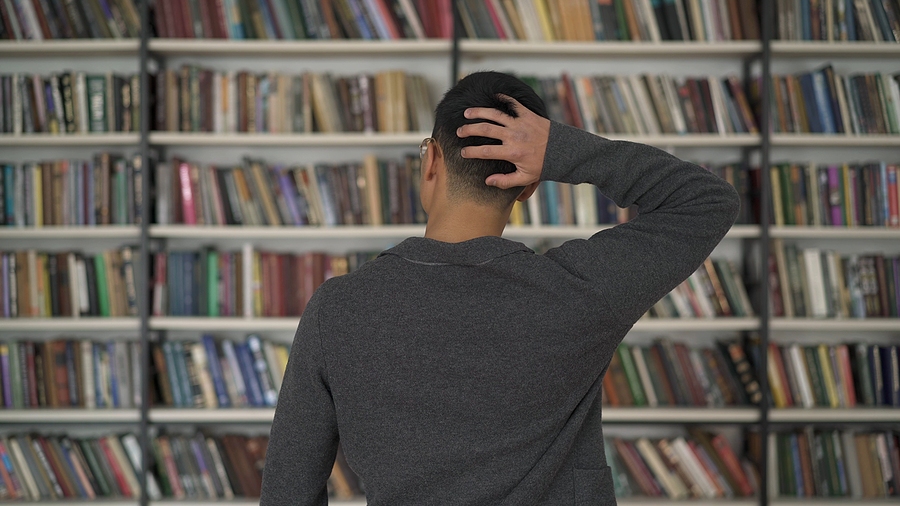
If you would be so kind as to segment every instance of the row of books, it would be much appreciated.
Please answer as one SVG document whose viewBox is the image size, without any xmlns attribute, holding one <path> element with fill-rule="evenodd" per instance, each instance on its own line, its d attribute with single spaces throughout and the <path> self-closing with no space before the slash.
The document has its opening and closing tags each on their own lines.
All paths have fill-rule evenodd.
<svg viewBox="0 0 900 506">
<path fill-rule="evenodd" d="M 830 41 L 875 41 L 900 42 L 900 3 L 895 0 L 776 0 L 776 36 L 782 40 Z"/>
<path fill-rule="evenodd" d="M 726 259 L 708 259 L 686 280 L 652 306 L 648 313 L 651 317 L 670 318 L 751 317 L 755 314 L 740 273 L 733 261 Z"/>
<path fill-rule="evenodd" d="M 138 437 L 133 434 L 109 435 L 99 437 L 49 436 L 34 434 L 12 434 L 0 438 L 0 457 L 4 465 L 0 466 L 0 497 L 7 499 L 22 499 L 34 501 L 73 499 L 126 498 L 139 498 L 142 492 L 138 476 L 141 471 L 141 451 Z M 152 475 L 147 477 L 147 490 L 150 497 L 161 498 L 159 487 Z"/>
<path fill-rule="evenodd" d="M 155 254 L 151 308 L 154 315 L 186 316 L 245 316 L 274 317 L 299 316 L 316 289 L 326 280 L 355 270 L 378 253 L 353 253 L 337 256 L 312 252 L 299 254 L 258 251 L 248 244 L 239 252 L 218 251 L 208 248 L 198 252 L 184 251 Z"/>
<path fill-rule="evenodd" d="M 14 164 L 10 163 L 0 163 L 0 225 L 23 227 L 64 226 L 92 226 L 140 224 L 143 211 L 142 195 L 143 177 L 141 156 L 136 155 L 130 158 L 118 154 L 98 153 L 90 160 L 68 159 Z"/>
<path fill-rule="evenodd" d="M 850 227 L 863 226 L 900 227 L 900 187 L 898 183 L 898 165 L 881 162 L 842 164 L 782 163 L 770 167 L 770 178 L 774 225 L 782 225 Z"/>
<path fill-rule="evenodd" d="M 333 225 L 392 225 L 425 223 L 426 218 L 420 202 L 420 160 L 418 155 L 409 155 L 399 160 L 378 160 L 373 154 L 365 157 L 363 163 L 317 164 L 303 167 L 267 166 L 262 160 L 245 158 L 238 167 L 203 166 L 175 159 L 168 163 L 159 163 L 155 169 L 157 185 L 156 222 L 162 224 L 274 226 Z"/>
<path fill-rule="evenodd" d="M 872 431 L 840 430 L 831 429 L 821 430 L 806 428 L 770 434 L 768 444 L 770 457 L 768 467 L 771 494 L 783 497 L 844 497 L 856 499 L 873 499 L 900 496 L 900 433 L 895 430 Z"/>
<path fill-rule="evenodd" d="M 780 346 L 770 342 L 768 353 L 768 375 L 772 398 L 776 408 L 795 407 L 811 408 L 816 407 L 849 408 L 860 406 L 879 406 L 900 407 L 900 366 L 898 362 L 898 346 L 883 346 L 861 343 L 848 345 L 844 344 L 830 346 L 825 344 L 803 346 L 796 344 Z"/>
<path fill-rule="evenodd" d="M 84 0 L 76 2 L 65 0 L 16 0 L 0 2 L 0 40 L 41 40 L 83 38 L 105 39 L 116 38 L 139 38 L 141 29 L 140 15 L 134 0 Z"/>
<path fill-rule="evenodd" d="M 712 433 L 696 428 L 689 428 L 689 437 L 653 439 L 643 437 L 635 439 L 607 438 L 604 445 L 607 463 L 611 469 L 616 497 L 644 496 L 683 499 L 693 498 L 710 500 L 752 496 L 758 492 L 759 484 L 758 470 L 749 462 L 737 456 L 730 443 L 723 435 Z"/>
<path fill-rule="evenodd" d="M 87 254 L 76 252 L 41 252 L 34 250 L 0 252 L 0 302 L 3 318 L 30 317 L 54 317 L 105 316 L 114 317 L 137 316 L 137 301 L 135 273 L 139 252 L 129 246 L 94 254 Z"/>
<path fill-rule="evenodd" d="M 768 263 L 773 315 L 779 317 L 850 318 L 900 317 L 900 256 L 890 256 L 878 254 L 860 255 L 841 255 L 834 251 L 817 248 L 801 248 L 791 243 L 785 243 L 780 239 L 774 239 Z"/>
<path fill-rule="evenodd" d="M 522 77 L 544 101 L 551 119 L 599 134 L 610 133 L 639 135 L 716 133 L 721 135 L 758 132 L 757 125 L 741 82 L 736 76 L 692 78 L 674 77 L 666 75 L 594 76 L 574 77 L 564 73 L 559 77 Z"/>
<path fill-rule="evenodd" d="M 451 0 L 333 0 L 329 1 L 305 0 L 156 0 L 153 5 L 154 32 L 157 37 L 180 38 L 291 40 L 314 39 L 375 39 L 379 40 L 445 38 L 452 38 L 453 22 L 450 8 Z"/>
<path fill-rule="evenodd" d="M 122 75 L 110 73 L 98 74 L 79 72 L 61 72 L 47 75 L 33 74 L 0 74 L 0 99 L 2 103 L 0 114 L 0 133 L 13 134 L 47 133 L 58 134 L 116 132 L 136 132 L 140 130 L 140 78 L 138 74 Z"/>
<path fill-rule="evenodd" d="M 760 399 L 759 386 L 756 377 L 741 345 L 736 342 L 719 342 L 715 347 L 689 348 L 683 343 L 660 339 L 650 346 L 620 344 L 613 356 L 603 382 L 604 398 L 611 406 L 703 406 L 718 407 L 758 403 Z"/>
<path fill-rule="evenodd" d="M 820 69 L 795 75 L 772 75 L 772 86 L 774 97 L 771 104 L 773 132 L 780 133 L 871 134 L 900 134 L 900 74 L 852 74 L 842 75 L 835 73 L 830 64 Z"/>
<path fill-rule="evenodd" d="M 151 386 L 154 401 L 162 405 L 184 408 L 275 407 L 289 355 L 289 346 L 261 339 L 256 335 L 250 335 L 242 342 L 228 339 L 218 340 L 205 333 L 199 342 L 181 341 L 167 341 L 152 344 L 153 365 Z"/>
<path fill-rule="evenodd" d="M 432 131 L 434 104 L 425 77 L 396 70 L 346 76 L 307 72 L 297 75 L 276 72 L 258 73 L 243 71 L 218 71 L 193 65 L 185 65 L 177 70 L 163 70 L 156 75 L 155 130 L 167 131 L 206 132 L 224 133 L 247 132 L 287 133 L 296 132 L 381 132 Z"/>
<path fill-rule="evenodd" d="M 119 340 L 100 341 L 61 339 L 55 339 L 50 341 L 4 340 L 0 345 L 0 364 L 2 384 L 2 408 L 9 409 L 77 407 L 82 408 L 130 408 L 140 406 L 140 343 L 135 339 L 129 341 Z"/>
<path fill-rule="evenodd" d="M 540 41 L 649 41 L 658 42 L 663 40 L 712 41 L 759 39 L 760 33 L 756 0 L 700 1 L 678 0 L 464 0 L 456 3 L 465 35 L 470 38 Z"/>
</svg>

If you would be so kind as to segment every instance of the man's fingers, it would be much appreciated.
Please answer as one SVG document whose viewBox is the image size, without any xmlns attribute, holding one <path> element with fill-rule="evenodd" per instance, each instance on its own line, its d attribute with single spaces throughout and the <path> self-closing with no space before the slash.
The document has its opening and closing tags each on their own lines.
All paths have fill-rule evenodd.
<svg viewBox="0 0 900 506">
<path fill-rule="evenodd" d="M 505 160 L 509 161 L 510 150 L 507 146 L 499 145 L 483 145 L 479 146 L 471 146 L 462 148 L 461 155 L 464 158 Z"/>
<path fill-rule="evenodd" d="M 457 136 L 461 138 L 463 137 L 478 136 L 501 140 L 501 141 L 507 138 L 505 127 L 500 126 L 485 122 L 468 124 L 461 126 L 457 131 Z"/>
<path fill-rule="evenodd" d="M 495 174 L 488 177 L 485 182 L 488 186 L 494 186 L 502 189 L 506 189 L 519 186 L 526 186 L 532 182 L 526 174 L 517 171 L 509 174 Z"/>
<path fill-rule="evenodd" d="M 507 126 L 514 118 L 494 108 L 489 108 L 478 107 L 474 108 L 469 108 L 465 110 L 464 115 L 467 119 L 482 119 L 489 120 L 504 126 Z"/>
</svg>

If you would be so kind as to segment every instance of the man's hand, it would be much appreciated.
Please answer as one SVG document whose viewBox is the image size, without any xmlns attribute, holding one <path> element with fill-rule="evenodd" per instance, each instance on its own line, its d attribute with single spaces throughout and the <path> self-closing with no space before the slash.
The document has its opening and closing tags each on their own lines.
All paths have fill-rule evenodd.
<svg viewBox="0 0 900 506">
<path fill-rule="evenodd" d="M 492 175 L 486 179 L 485 184 L 505 189 L 520 186 L 525 186 L 540 181 L 550 129 L 550 121 L 536 114 L 509 96 L 501 95 L 502 98 L 511 102 L 518 117 L 514 118 L 496 109 L 490 108 L 470 108 L 465 111 L 465 117 L 469 119 L 483 119 L 493 121 L 499 125 L 483 122 L 464 125 L 457 130 L 458 137 L 480 136 L 501 140 L 502 145 L 488 145 L 464 147 L 461 151 L 462 158 L 470 158 L 504 160 L 515 164 L 517 170 L 513 173 Z"/>
</svg>

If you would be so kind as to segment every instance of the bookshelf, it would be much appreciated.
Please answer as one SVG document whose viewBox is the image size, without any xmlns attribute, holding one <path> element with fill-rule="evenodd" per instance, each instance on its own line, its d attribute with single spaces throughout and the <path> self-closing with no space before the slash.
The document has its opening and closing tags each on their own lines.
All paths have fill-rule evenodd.
<svg viewBox="0 0 900 506">
<path fill-rule="evenodd" d="M 449 82 L 438 69 L 517 68 L 547 74 L 544 65 L 587 67 L 601 60 L 632 70 L 664 61 L 671 68 L 689 63 L 701 73 L 721 74 L 717 67 L 723 64 L 737 70 L 756 65 L 765 77 L 773 64 L 796 62 L 804 68 L 812 68 L 810 61 L 857 60 L 860 69 L 872 71 L 871 62 L 893 64 L 900 55 L 900 44 L 858 42 L 831 43 L 772 40 L 772 23 L 763 23 L 764 40 L 704 42 L 544 42 L 453 39 L 374 41 L 346 40 L 291 41 L 150 39 L 134 40 L 60 40 L 36 42 L 0 42 L 0 61 L 32 68 L 29 59 L 103 59 L 107 57 L 138 59 L 142 69 L 210 61 L 223 68 L 271 69 L 291 60 L 300 60 L 316 69 L 386 68 L 405 64 L 411 69 L 425 62 L 438 77 L 431 80 L 432 87 Z M 58 152 L 115 149 L 142 153 L 145 163 L 154 151 L 161 159 L 182 152 L 202 160 L 231 160 L 255 147 L 275 154 L 275 158 L 287 159 L 296 153 L 315 161 L 370 152 L 390 154 L 413 150 L 426 133 L 386 133 L 224 134 L 151 131 L 145 120 L 139 133 L 60 135 L 0 135 L 0 146 L 31 157 L 37 148 Z M 213 242 L 268 244 L 324 244 L 335 249 L 383 246 L 424 232 L 423 226 L 251 227 L 160 225 L 146 223 L 141 226 L 103 227 L 45 227 L 30 229 L 0 229 L 0 242 L 25 247 L 49 242 L 55 248 L 89 247 L 95 241 L 158 246 L 198 247 Z M 882 160 L 900 146 L 900 135 L 848 135 L 774 134 L 764 127 L 760 134 L 705 134 L 634 136 L 611 134 L 610 138 L 642 142 L 698 159 L 708 155 L 715 159 L 758 156 L 760 166 L 807 147 L 823 160 L 835 149 L 849 150 L 865 158 L 867 148 L 878 148 Z M 759 407 L 716 408 L 604 408 L 604 420 L 613 426 L 702 424 L 757 428 L 762 432 L 799 424 L 887 425 L 900 423 L 900 409 L 774 409 L 765 402 Z M 258 332 L 290 338 L 299 318 L 150 317 L 145 308 L 139 318 L 69 318 L 0 320 L 0 336 L 31 334 L 139 333 L 142 341 L 214 331 L 236 335 Z M 55 430 L 67 424 L 140 424 L 144 434 L 169 426 L 245 426 L 257 432 L 271 423 L 274 409 L 181 409 L 144 406 L 137 410 L 0 410 L 0 425 L 44 424 Z M 870 333 L 898 339 L 900 323 L 897 319 L 846 320 L 773 317 L 763 314 L 752 318 L 702 319 L 643 319 L 634 326 L 634 334 L 759 334 L 763 346 L 793 333 L 852 334 L 857 337 Z M 868 247 L 868 241 L 898 241 L 899 229 L 783 227 L 770 226 L 765 218 L 762 225 L 736 225 L 725 238 L 725 249 L 737 250 L 744 262 L 765 264 L 765 255 L 754 256 L 752 244 L 766 251 L 772 238 L 809 241 L 832 241 Z M 508 227 L 504 237 L 532 243 L 542 239 L 561 240 L 584 237 L 605 227 L 549 226 Z M 207 506 L 214 504 L 250 505 L 252 500 L 214 501 L 153 501 L 145 497 L 129 501 L 103 500 L 100 504 Z M 758 498 L 728 500 L 731 505 L 787 505 L 799 502 L 762 494 Z M 631 497 L 619 499 L 621 505 L 660 505 L 663 499 Z M 773 13 L 774 0 L 760 0 L 765 12 Z M 768 304 L 768 290 L 760 291 L 759 307 Z M 837 500 L 817 499 L 803 501 L 814 504 L 834 504 Z M 884 505 L 888 500 L 853 501 L 865 505 Z M 343 505 L 362 505 L 365 501 L 331 501 Z M 690 504 L 718 504 L 722 501 L 692 500 Z M 54 505 L 81 504 L 76 501 L 52 501 Z M 765 491 L 766 475 L 764 463 L 760 488 Z M 766 391 L 765 365 L 759 382 Z M 763 188 L 767 188 L 767 171 L 763 171 Z"/>
</svg>

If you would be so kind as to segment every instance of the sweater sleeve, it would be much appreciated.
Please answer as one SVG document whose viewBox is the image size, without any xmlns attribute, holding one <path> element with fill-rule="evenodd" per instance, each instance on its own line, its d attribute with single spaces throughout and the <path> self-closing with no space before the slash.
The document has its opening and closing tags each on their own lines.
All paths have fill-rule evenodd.
<svg viewBox="0 0 900 506">
<path fill-rule="evenodd" d="M 301 506 L 326 505 L 328 501 L 326 485 L 334 463 L 338 442 L 338 434 L 335 410 L 328 383 L 319 331 L 318 311 L 324 297 L 319 289 L 311 299 L 301 319 L 293 341 L 272 425 L 266 456 L 260 506 L 278 506 L 282 505 Z"/>
<path fill-rule="evenodd" d="M 708 256 L 734 223 L 739 207 L 739 199 L 733 187 L 725 181 L 696 165 L 679 159 L 661 150 L 638 143 L 608 140 L 578 129 L 552 122 L 541 179 L 573 184 L 590 183 L 621 207 L 638 205 L 639 215 L 631 221 L 599 232 L 588 239 L 571 240 L 547 252 L 547 256 L 583 280 L 594 284 L 614 315 L 626 324 L 633 324 L 654 304 L 696 270 Z"/>
</svg>

